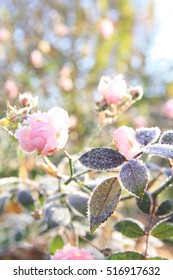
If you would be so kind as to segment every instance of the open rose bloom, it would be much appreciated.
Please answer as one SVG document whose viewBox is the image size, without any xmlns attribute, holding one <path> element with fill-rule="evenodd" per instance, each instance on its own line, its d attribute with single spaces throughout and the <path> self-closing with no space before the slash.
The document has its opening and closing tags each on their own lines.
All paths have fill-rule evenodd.
<svg viewBox="0 0 173 280">
<path fill-rule="evenodd" d="M 121 153 L 128 159 L 130 159 L 132 158 L 140 152 L 140 145 L 137 141 L 135 137 L 135 132 L 132 128 L 125 126 L 121 126 L 113 132 L 113 135 L 112 135 L 118 150 Z"/>
<path fill-rule="evenodd" d="M 94 258 L 88 253 L 86 249 L 82 248 L 80 249 L 77 247 L 75 247 L 68 245 L 61 250 L 57 250 L 53 256 L 51 256 L 51 260 L 94 260 Z"/>
<path fill-rule="evenodd" d="M 113 78 L 108 77 L 110 76 L 104 76 L 102 77 L 98 86 L 98 90 L 101 94 L 106 102 L 109 104 L 113 103 L 114 104 L 118 104 L 122 101 L 124 96 L 127 94 L 127 86 L 125 80 L 124 80 L 122 75 L 121 74 L 116 76 Z"/>
<path fill-rule="evenodd" d="M 20 144 L 24 151 L 29 152 L 37 151 L 39 155 L 47 155 L 51 154 L 59 149 L 63 149 L 67 141 L 68 137 L 68 132 L 70 125 L 70 119 L 67 112 L 63 109 L 59 107 L 55 107 L 51 109 L 46 113 L 40 113 L 42 112 L 35 113 L 28 118 L 26 122 L 26 126 L 17 130 L 16 136 Z"/>
</svg>

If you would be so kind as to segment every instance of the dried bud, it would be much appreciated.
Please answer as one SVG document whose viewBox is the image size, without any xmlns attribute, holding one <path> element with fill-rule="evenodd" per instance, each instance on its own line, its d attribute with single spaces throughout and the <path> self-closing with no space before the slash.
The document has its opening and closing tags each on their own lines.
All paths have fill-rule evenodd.
<svg viewBox="0 0 173 280">
<path fill-rule="evenodd" d="M 143 94 L 143 88 L 142 87 L 138 85 L 138 86 L 133 87 L 133 86 L 130 87 L 129 92 L 129 93 L 132 97 L 132 99 L 139 100 L 142 98 Z"/>
<path fill-rule="evenodd" d="M 26 92 L 24 93 L 19 95 L 19 100 L 20 104 L 24 107 L 31 107 L 33 108 L 37 106 L 38 101 L 38 97 L 33 97 L 30 93 L 26 93 Z"/>
</svg>

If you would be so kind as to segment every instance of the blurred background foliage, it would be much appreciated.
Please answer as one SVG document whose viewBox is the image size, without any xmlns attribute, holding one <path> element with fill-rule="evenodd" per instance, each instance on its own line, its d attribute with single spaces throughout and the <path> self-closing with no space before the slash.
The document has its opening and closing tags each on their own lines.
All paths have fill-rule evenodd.
<svg viewBox="0 0 173 280">
<path fill-rule="evenodd" d="M 163 75 L 156 75 L 160 70 L 156 67 L 151 74 L 151 62 L 148 56 L 157 27 L 155 21 L 155 6 L 153 0 L 141 1 L 130 0 L 96 1 L 39 1 L 35 0 L 29 1 L 24 1 L 1 0 L 0 17 L 0 93 L 0 116 L 4 116 L 6 99 L 13 103 L 19 93 L 28 92 L 39 96 L 39 110 L 46 110 L 56 105 L 64 107 L 71 116 L 74 129 L 72 128 L 70 148 L 72 152 L 79 152 L 91 132 L 91 127 L 94 131 L 98 118 L 94 110 L 94 101 L 98 99 L 97 86 L 102 75 L 115 75 L 119 73 L 123 74 L 129 85 L 141 84 L 144 88 L 144 98 L 138 105 L 138 110 L 133 108 L 130 112 L 130 124 L 135 126 L 135 122 L 140 122 L 139 116 L 141 116 L 141 122 L 145 122 L 142 118 L 146 118 L 146 123 L 153 124 L 158 118 L 158 105 L 173 94 L 171 84 L 165 81 Z M 7 143 L 2 143 L 4 150 L 11 150 Z M 128 122 L 129 118 L 127 115 L 122 117 L 122 122 Z M 161 83 L 161 89 L 157 86 Z"/>
<path fill-rule="evenodd" d="M 71 154 L 79 153 L 89 146 L 108 145 L 111 141 L 109 125 L 91 142 L 91 135 L 97 131 L 99 123 L 98 115 L 95 109 L 95 103 L 99 98 L 97 87 L 102 74 L 112 76 L 122 73 L 129 86 L 141 84 L 144 89 L 144 98 L 130 109 L 115 123 L 114 127 L 124 124 L 134 127 L 158 125 L 162 129 L 171 128 L 172 120 L 163 114 L 161 107 L 164 101 L 173 97 L 173 85 L 170 74 L 173 64 L 171 60 L 162 62 L 157 61 L 153 62 L 149 54 L 158 28 L 155 13 L 157 1 L 151 0 L 93 0 L 51 0 L 47 1 L 31 0 L 0 0 L 0 117 L 2 118 L 5 114 L 7 100 L 14 105 L 19 93 L 30 92 L 39 98 L 38 108 L 42 111 L 47 110 L 54 106 L 61 106 L 69 112 L 72 124 L 67 149 Z M 19 165 L 27 170 L 27 174 L 32 180 L 43 173 L 29 156 L 24 159 L 17 148 L 17 142 L 1 129 L 0 134 L 0 177 L 19 176 Z M 26 234 L 33 221 L 31 216 L 28 220 L 23 213 L 23 216 L 15 216 L 22 220 L 23 234 Z M 18 225 L 21 221 L 16 220 L 14 241 L 22 239 Z M 17 205 L 9 206 L 7 213 L 11 207 L 17 213 L 23 212 Z M 7 197 L 13 198 L 14 192 L 17 196 L 18 188 L 9 191 Z M 56 164 L 60 160 L 56 153 L 53 157 Z M 35 197 L 41 202 L 41 193 L 36 193 Z M 54 243 L 59 244 L 61 238 L 59 234 Z M 2 198 L 0 209 L 4 202 L 8 198 Z M 28 198 L 32 209 L 32 198 Z M 5 231 L 8 230 L 4 224 Z"/>
</svg>

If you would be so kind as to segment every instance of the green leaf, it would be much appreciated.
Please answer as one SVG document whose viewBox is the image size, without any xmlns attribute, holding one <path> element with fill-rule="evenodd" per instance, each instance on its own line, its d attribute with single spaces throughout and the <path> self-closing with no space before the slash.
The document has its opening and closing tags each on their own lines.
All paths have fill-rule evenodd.
<svg viewBox="0 0 173 280">
<path fill-rule="evenodd" d="M 120 153 L 112 149 L 108 148 L 96 148 L 89 151 L 87 152 L 80 157 L 79 160 L 83 165 L 89 168 L 97 170 L 109 170 L 115 168 L 119 166 L 126 161 L 126 158 Z"/>
<path fill-rule="evenodd" d="M 63 239 L 60 235 L 56 235 L 51 241 L 49 249 L 51 254 L 55 254 L 56 250 L 59 250 L 63 248 L 64 247 L 64 243 Z"/>
<path fill-rule="evenodd" d="M 162 144 L 168 144 L 173 145 L 173 130 L 170 130 L 166 131 L 161 135 L 160 142 Z"/>
<path fill-rule="evenodd" d="M 81 214 L 85 216 L 87 215 L 87 210 L 88 196 L 86 196 L 79 194 L 72 194 L 68 196 L 68 202 L 70 206 L 71 206 L 77 211 Z"/>
<path fill-rule="evenodd" d="M 44 217 L 45 215 L 44 220 L 47 225 L 48 229 L 60 226 L 66 226 L 70 224 L 71 218 L 69 210 L 66 206 L 58 205 L 54 204 L 56 205 L 48 205 L 45 210 Z"/>
<path fill-rule="evenodd" d="M 149 144 L 151 144 L 157 141 L 158 138 L 160 134 L 160 129 L 157 127 L 153 127 L 149 128 L 143 128 L 137 129 L 135 135 L 136 139 L 141 145 L 145 146 Z"/>
<path fill-rule="evenodd" d="M 102 182 L 99 186 L 95 188 L 89 200 L 88 211 L 90 223 L 90 233 L 93 234 L 96 229 L 97 229 L 99 225 L 106 221 L 111 215 L 115 209 L 120 199 L 121 192 L 121 188 L 118 181 L 116 177 L 112 178 L 109 178 Z"/>
<path fill-rule="evenodd" d="M 154 144 L 144 149 L 143 152 L 146 153 L 158 156 L 165 158 L 168 158 L 173 159 L 173 145 L 165 144 Z"/>
<path fill-rule="evenodd" d="M 32 196 L 30 191 L 28 190 L 19 190 L 17 193 L 17 198 L 20 204 L 21 204 L 26 208 L 31 211 L 35 210 L 34 209 L 34 200 Z"/>
<path fill-rule="evenodd" d="M 165 221 L 162 221 L 156 224 L 153 228 L 151 234 L 152 235 L 155 237 L 162 239 L 164 239 L 173 237 L 173 223 L 168 220 L 163 220 Z"/>
<path fill-rule="evenodd" d="M 119 177 L 122 185 L 127 191 L 142 199 L 144 194 L 144 192 L 147 186 L 148 180 L 148 171 L 145 165 L 142 163 L 136 160 L 132 160 L 134 159 L 130 160 L 126 163 L 124 163 L 121 169 Z"/>
<path fill-rule="evenodd" d="M 146 234 L 142 227 L 139 223 L 132 219 L 125 219 L 120 221 L 116 224 L 115 223 L 114 229 L 120 232 L 124 235 L 131 238 L 138 238 Z"/>
<path fill-rule="evenodd" d="M 164 201 L 159 205 L 159 206 L 156 212 L 156 216 L 166 216 L 172 213 L 173 211 L 173 200 L 169 199 L 168 199 Z"/>
<path fill-rule="evenodd" d="M 148 260 L 169 260 L 166 258 L 164 258 L 156 256 L 157 257 L 150 257 L 146 259 Z"/>
<path fill-rule="evenodd" d="M 127 251 L 125 252 L 118 252 L 109 256 L 108 259 L 109 260 L 143 260 L 145 259 L 144 255 L 141 254 L 137 252 L 133 251 Z"/>
<path fill-rule="evenodd" d="M 8 202 L 10 198 L 10 194 L 8 193 L 9 194 L 2 195 L 0 198 L 0 216 L 3 212 L 6 204 Z"/>
<path fill-rule="evenodd" d="M 143 199 L 137 198 L 136 199 L 136 203 L 138 208 L 144 213 L 149 215 L 150 214 L 151 206 L 151 198 L 148 192 L 144 192 L 144 194 Z"/>
</svg>

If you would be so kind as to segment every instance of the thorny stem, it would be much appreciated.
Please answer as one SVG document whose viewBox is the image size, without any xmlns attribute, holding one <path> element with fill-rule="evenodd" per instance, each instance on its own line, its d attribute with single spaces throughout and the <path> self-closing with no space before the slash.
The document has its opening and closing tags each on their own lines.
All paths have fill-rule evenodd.
<svg viewBox="0 0 173 280">
<path fill-rule="evenodd" d="M 79 235 L 79 238 L 83 240 L 87 243 L 98 251 L 101 251 L 99 248 L 86 238 L 86 237 Z"/>
<path fill-rule="evenodd" d="M 134 196 L 132 195 L 129 195 L 122 197 L 120 201 L 128 200 L 129 199 L 134 198 Z"/>
<path fill-rule="evenodd" d="M 74 178 L 73 180 L 80 185 L 86 188 L 90 191 L 92 191 L 92 189 L 82 181 L 77 178 Z"/>
<path fill-rule="evenodd" d="M 37 189 L 39 188 L 39 184 L 27 178 L 11 177 L 6 177 L 8 178 L 4 178 L 0 179 L 0 186 L 4 185 L 9 184 L 21 183 L 26 184 L 33 187 L 33 188 Z"/>
<path fill-rule="evenodd" d="M 146 244 L 145 253 L 144 255 L 146 259 L 147 255 L 149 243 L 149 239 L 150 231 L 152 226 L 153 220 L 155 216 L 155 210 L 157 202 L 157 201 L 156 197 L 153 197 L 153 203 L 149 219 L 149 223 L 147 228 L 146 231 Z"/>
<path fill-rule="evenodd" d="M 63 151 L 65 155 L 68 159 L 69 160 L 70 174 L 71 178 L 74 174 L 72 161 L 72 158 L 71 157 L 65 149 L 61 150 Z"/>
<path fill-rule="evenodd" d="M 155 216 L 155 210 L 157 203 L 157 196 L 172 185 L 173 181 L 173 176 L 172 176 L 156 190 L 152 193 L 151 193 L 153 201 L 153 203 L 150 215 L 149 222 L 146 232 L 146 242 L 145 255 L 145 259 L 147 256 L 149 241 L 150 229 L 151 231 L 153 221 Z"/>
<path fill-rule="evenodd" d="M 73 175 L 74 176 L 70 176 L 64 184 L 67 185 L 76 178 L 84 174 L 91 172 L 93 170 L 88 169 L 90 170 L 86 170 Z"/>
<path fill-rule="evenodd" d="M 152 193 L 153 198 L 156 197 L 165 190 L 169 188 L 169 186 L 170 188 L 173 182 L 173 175 L 171 176 L 170 176 L 168 180 L 164 183 L 156 190 Z"/>
<path fill-rule="evenodd" d="M 58 175 L 57 168 L 45 155 L 43 158 L 48 167 L 54 172 L 52 173 L 56 173 L 56 177 L 59 179 L 63 178 L 62 177 L 59 173 Z"/>
</svg>

